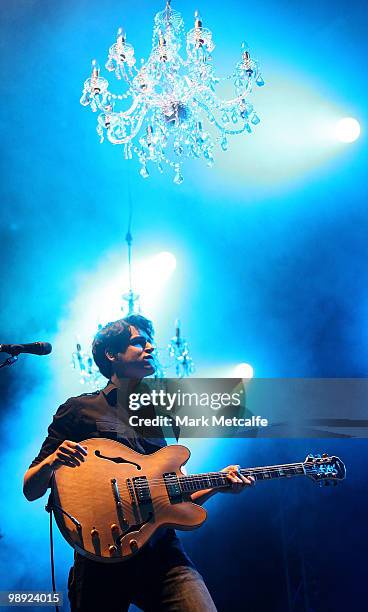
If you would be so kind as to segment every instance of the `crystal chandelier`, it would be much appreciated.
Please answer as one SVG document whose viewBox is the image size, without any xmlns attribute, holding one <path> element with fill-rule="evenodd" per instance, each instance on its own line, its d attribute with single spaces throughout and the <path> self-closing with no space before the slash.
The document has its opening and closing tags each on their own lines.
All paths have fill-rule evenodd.
<svg viewBox="0 0 368 612">
<path fill-rule="evenodd" d="M 181 336 L 180 322 L 178 318 L 175 323 L 175 336 L 172 337 L 168 346 L 169 354 L 170 358 L 175 362 L 175 373 L 177 378 L 189 377 L 196 370 L 190 353 L 187 341 Z"/>
<path fill-rule="evenodd" d="M 81 343 L 80 344 L 79 338 L 76 343 L 75 350 L 72 354 L 71 366 L 79 375 L 80 384 L 85 384 L 102 385 L 103 378 L 94 362 L 91 351 L 87 352 L 83 350 Z M 100 324 L 99 329 L 102 327 Z"/>
<path fill-rule="evenodd" d="M 204 27 L 200 15 L 196 10 L 194 26 L 186 35 L 186 58 L 180 56 L 184 26 L 184 22 L 179 12 L 172 9 L 170 0 L 164 10 L 156 14 L 154 21 L 152 48 L 148 61 L 141 60 L 141 66 L 137 68 L 134 49 L 126 40 L 126 36 L 121 27 L 118 31 L 116 42 L 110 47 L 106 67 L 107 71 L 114 72 L 117 79 L 124 82 L 127 91 L 120 94 L 110 93 L 108 81 L 100 75 L 100 69 L 96 61 L 92 61 L 92 74 L 85 82 L 82 96 L 80 101 L 83 106 L 90 106 L 93 112 L 98 112 L 97 123 L 97 132 L 102 143 L 105 137 L 112 143 L 123 146 L 125 159 L 131 159 L 135 153 L 141 165 L 140 174 L 145 178 L 149 177 L 148 164 L 155 164 L 161 173 L 167 165 L 174 170 L 174 183 L 180 184 L 183 180 L 181 165 L 184 158 L 203 158 L 210 167 L 214 163 L 213 150 L 217 143 L 225 152 L 228 147 L 228 135 L 249 133 L 260 120 L 248 98 L 255 82 L 259 87 L 264 84 L 257 61 L 252 58 L 246 43 L 242 43 L 241 58 L 230 76 L 222 78 L 215 75 L 211 54 L 215 46 L 211 31 Z M 232 98 L 224 100 L 217 93 L 218 84 L 231 81 L 235 90 Z"/>
</svg>

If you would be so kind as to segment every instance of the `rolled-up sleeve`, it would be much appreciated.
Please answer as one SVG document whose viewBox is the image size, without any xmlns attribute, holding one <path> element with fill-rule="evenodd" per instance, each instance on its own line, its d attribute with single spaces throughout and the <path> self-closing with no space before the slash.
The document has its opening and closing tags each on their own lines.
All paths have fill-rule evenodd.
<svg viewBox="0 0 368 612">
<path fill-rule="evenodd" d="M 77 401 L 70 399 L 59 407 L 53 418 L 52 422 L 48 428 L 48 434 L 44 441 L 38 454 L 29 466 L 29 468 L 33 467 L 38 464 L 55 451 L 62 442 L 67 439 L 74 440 L 76 436 L 77 408 Z"/>
</svg>

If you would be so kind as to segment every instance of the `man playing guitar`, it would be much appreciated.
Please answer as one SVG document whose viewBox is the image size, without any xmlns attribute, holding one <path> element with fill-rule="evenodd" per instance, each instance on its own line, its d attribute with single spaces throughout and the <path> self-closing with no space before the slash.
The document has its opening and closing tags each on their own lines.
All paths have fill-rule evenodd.
<svg viewBox="0 0 368 612">
<path fill-rule="evenodd" d="M 109 381 L 106 387 L 101 391 L 69 399 L 58 408 L 38 455 L 31 464 L 24 476 L 24 494 L 29 501 L 37 499 L 45 493 L 55 472 L 63 465 L 75 470 L 88 459 L 87 448 L 78 443 L 91 438 L 109 438 L 117 441 L 140 453 L 151 454 L 166 445 L 164 438 L 147 439 L 129 425 L 127 408 L 129 395 L 143 378 L 154 373 L 153 327 L 150 321 L 140 315 L 132 315 L 107 325 L 97 333 L 93 343 L 93 357 L 100 371 Z M 216 611 L 215 605 L 202 578 L 185 552 L 174 530 L 161 527 L 137 555 L 123 562 L 107 565 L 87 558 L 75 551 L 74 564 L 70 571 L 68 583 L 71 611 L 75 612 L 107 609 L 111 612 L 127 611 L 131 602 L 148 612 L 169 611 L 183 612 Z M 221 490 L 237 493 L 254 483 L 254 478 L 242 475 L 237 465 L 230 465 L 223 470 L 232 486 Z M 217 491 L 210 489 L 193 492 L 190 496 L 192 501 L 200 505 Z"/>
</svg>

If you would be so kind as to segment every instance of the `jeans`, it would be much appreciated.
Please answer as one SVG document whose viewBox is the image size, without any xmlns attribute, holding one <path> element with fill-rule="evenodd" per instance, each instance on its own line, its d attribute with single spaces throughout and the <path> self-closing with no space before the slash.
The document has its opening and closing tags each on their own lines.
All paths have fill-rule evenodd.
<svg viewBox="0 0 368 612">
<path fill-rule="evenodd" d="M 107 610 L 111 612 L 127 612 L 129 605 L 133 603 L 146 612 L 216 612 L 215 605 L 201 575 L 194 567 L 186 565 L 179 565 L 167 567 L 150 566 L 143 562 L 135 563 L 132 561 L 109 565 L 91 562 L 83 563 L 84 567 L 83 575 L 77 575 L 80 569 L 77 564 L 71 569 L 68 585 L 71 604 L 71 612 L 103 612 Z"/>
</svg>

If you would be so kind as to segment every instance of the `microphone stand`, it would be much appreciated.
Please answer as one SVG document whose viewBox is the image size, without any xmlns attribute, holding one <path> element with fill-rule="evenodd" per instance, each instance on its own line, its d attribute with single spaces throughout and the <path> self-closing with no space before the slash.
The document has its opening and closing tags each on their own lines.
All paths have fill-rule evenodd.
<svg viewBox="0 0 368 612">
<path fill-rule="evenodd" d="M 12 356 L 11 356 L 3 362 L 0 365 L 0 369 L 6 366 L 9 366 L 15 363 L 18 359 L 18 357 L 14 355 Z"/>
</svg>

